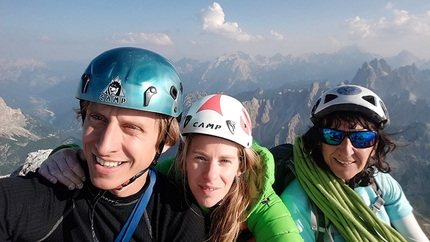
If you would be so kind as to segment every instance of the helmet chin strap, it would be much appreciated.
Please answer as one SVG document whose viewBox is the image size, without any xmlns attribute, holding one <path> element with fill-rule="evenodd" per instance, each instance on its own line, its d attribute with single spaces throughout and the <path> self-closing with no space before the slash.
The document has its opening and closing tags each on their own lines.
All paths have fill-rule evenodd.
<svg viewBox="0 0 430 242">
<path fill-rule="evenodd" d="M 121 190 L 125 187 L 129 185 L 134 182 L 134 181 L 145 173 L 150 169 L 156 166 L 157 163 L 162 151 L 163 151 L 166 139 L 170 128 L 171 122 L 172 122 L 174 118 L 172 118 L 169 123 L 167 127 L 167 129 L 163 139 L 158 148 L 158 150 L 155 155 L 151 163 L 148 167 L 143 170 L 139 172 L 135 175 L 120 185 L 115 188 L 117 190 Z"/>
<path fill-rule="evenodd" d="M 155 167 L 159 158 L 161 154 L 160 152 L 157 152 L 154 157 L 151 163 L 148 167 L 143 170 L 139 172 L 135 175 L 114 189 L 118 190 L 122 190 L 122 189 L 127 186 L 133 182 L 138 178 L 141 176 L 150 169 L 150 168 Z M 159 145 L 163 148 L 164 148 L 164 141 Z"/>
</svg>

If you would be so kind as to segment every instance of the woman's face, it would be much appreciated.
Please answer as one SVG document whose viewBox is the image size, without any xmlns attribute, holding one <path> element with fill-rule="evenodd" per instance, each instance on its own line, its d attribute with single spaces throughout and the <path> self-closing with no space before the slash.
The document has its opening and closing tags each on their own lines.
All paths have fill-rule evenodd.
<svg viewBox="0 0 430 242">
<path fill-rule="evenodd" d="M 215 205 L 226 196 L 237 176 L 241 174 L 239 166 L 240 165 L 239 154 L 239 147 L 236 143 L 217 137 L 205 135 L 194 135 L 187 151 L 186 162 L 187 177 L 189 186 L 194 196 L 199 204 L 207 208 L 213 207 Z"/>
<path fill-rule="evenodd" d="M 349 137 L 345 137 L 343 141 L 338 145 L 329 145 L 322 142 L 322 154 L 326 163 L 334 174 L 341 179 L 346 182 L 347 182 L 357 174 L 363 170 L 367 163 L 368 159 L 371 155 L 374 150 L 374 146 L 367 148 L 357 148 L 353 146 Z M 329 127 L 331 128 L 343 131 L 364 131 L 368 129 L 365 129 L 359 124 L 355 127 L 351 129 L 349 123 L 345 121 L 341 121 L 340 127 Z"/>
</svg>

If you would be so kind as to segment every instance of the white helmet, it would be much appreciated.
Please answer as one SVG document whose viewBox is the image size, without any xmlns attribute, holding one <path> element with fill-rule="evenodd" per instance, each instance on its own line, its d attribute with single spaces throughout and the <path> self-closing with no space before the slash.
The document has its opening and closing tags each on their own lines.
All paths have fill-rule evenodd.
<svg viewBox="0 0 430 242">
<path fill-rule="evenodd" d="M 227 95 L 217 94 L 213 95 L 209 95 L 199 99 L 191 106 L 181 126 L 181 133 L 184 135 L 194 133 L 215 136 L 229 140 L 239 144 L 247 148 L 251 147 L 252 143 L 252 126 L 249 114 L 240 101 Z"/>
<path fill-rule="evenodd" d="M 386 107 L 382 100 L 373 92 L 367 88 L 355 85 L 346 85 L 344 86 L 339 86 L 331 89 L 322 94 L 320 98 L 316 102 L 311 112 L 311 121 L 315 124 L 320 119 L 331 113 L 338 111 L 352 111 L 361 113 L 375 122 L 380 125 L 381 130 L 389 125 L 390 121 Z"/>
</svg>

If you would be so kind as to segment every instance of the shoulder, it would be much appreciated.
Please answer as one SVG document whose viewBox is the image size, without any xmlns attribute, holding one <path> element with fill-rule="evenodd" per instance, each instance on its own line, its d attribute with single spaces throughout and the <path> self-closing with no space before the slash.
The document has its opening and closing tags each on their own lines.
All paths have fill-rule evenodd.
<svg viewBox="0 0 430 242">
<path fill-rule="evenodd" d="M 4 202 L 17 207 L 18 204 L 12 204 L 18 200 L 20 205 L 35 207 L 41 204 L 48 204 L 51 206 L 62 206 L 62 202 L 72 198 L 74 194 L 79 192 L 79 190 L 70 190 L 65 186 L 61 184 L 53 184 L 40 175 L 41 174 L 31 172 L 24 176 L 11 177 L 2 179 L 0 179 L 0 193 Z"/>
<path fill-rule="evenodd" d="M 249 175 L 245 178 L 247 181 L 247 188 L 252 198 L 250 202 L 251 209 L 250 209 L 249 213 L 253 213 L 257 208 L 258 204 L 261 204 L 263 200 L 270 196 L 273 191 L 272 186 L 275 180 L 274 175 L 274 163 L 273 156 L 267 148 L 260 145 L 257 141 L 253 140 L 252 149 L 258 156 L 256 162 L 260 163 L 254 167 L 254 172 L 248 172 Z"/>
<path fill-rule="evenodd" d="M 396 194 L 396 196 L 398 196 L 403 192 L 401 186 L 390 174 L 376 171 L 374 176 L 376 184 L 381 190 L 383 194 Z"/>
<path fill-rule="evenodd" d="M 402 188 L 400 185 L 390 174 L 376 171 L 374 176 L 375 180 L 376 186 L 369 185 L 364 187 L 358 186 L 354 189 L 362 199 L 369 203 L 373 202 L 373 200 L 377 199 L 376 188 L 380 190 L 382 194 L 381 195 L 385 202 L 386 206 L 394 203 L 398 203 L 401 198 L 405 197 Z"/>
<path fill-rule="evenodd" d="M 19 192 L 24 193 L 28 196 L 35 193 L 45 193 L 60 192 L 71 193 L 67 188 L 67 187 L 61 184 L 53 184 L 47 180 L 39 174 L 35 172 L 29 172 L 26 176 L 22 176 L 10 177 L 0 179 L 0 189 L 5 192 L 15 192 L 15 193 Z"/>
<path fill-rule="evenodd" d="M 67 205 L 67 198 L 71 198 L 74 191 L 69 191 L 64 185 L 55 185 L 48 182 L 37 173 L 28 173 L 25 177 L 12 177 L 0 179 L 0 207 L 7 207 L 7 210 L 0 209 L 0 216 L 10 227 L 11 231 L 14 230 L 14 236 L 18 236 L 22 238 L 41 238 L 49 232 L 57 221 L 62 215 Z M 1 225 L 0 227 L 6 228 Z"/>
<path fill-rule="evenodd" d="M 385 203 L 384 207 L 392 220 L 398 219 L 408 215 L 412 212 L 412 207 L 406 197 L 403 191 L 401 186 L 390 174 L 381 172 L 377 172 L 375 175 L 375 180 L 382 193 L 382 198 L 384 199 Z"/>
<path fill-rule="evenodd" d="M 306 193 L 297 178 L 293 179 L 295 180 L 292 180 L 282 193 L 280 196 L 282 200 L 290 210 L 294 207 L 299 205 L 307 208 L 306 204 L 309 204 L 309 199 Z"/>
</svg>

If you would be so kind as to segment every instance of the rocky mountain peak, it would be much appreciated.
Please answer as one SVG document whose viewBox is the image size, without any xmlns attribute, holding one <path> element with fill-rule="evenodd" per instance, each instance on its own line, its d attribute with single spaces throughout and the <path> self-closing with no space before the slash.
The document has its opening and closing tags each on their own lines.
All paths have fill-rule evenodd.
<svg viewBox="0 0 430 242">
<path fill-rule="evenodd" d="M 414 64 L 420 66 L 424 64 L 425 62 L 426 61 L 422 60 L 416 56 L 409 52 L 405 50 L 403 50 L 397 55 L 393 57 L 389 58 L 387 58 L 387 61 L 389 61 L 391 66 L 395 68 L 398 68 L 403 66 L 410 65 Z"/>
<path fill-rule="evenodd" d="M 34 152 L 30 152 L 27 156 L 25 160 L 23 165 L 18 168 L 12 173 L 9 175 L 0 176 L 0 178 L 2 178 L 10 176 L 24 176 L 29 172 L 35 172 L 43 162 L 47 159 L 49 155 L 52 151 L 52 149 L 42 149 L 44 150 L 39 150 Z"/>
<path fill-rule="evenodd" d="M 386 76 L 391 72 L 391 67 L 387 64 L 385 60 L 382 59 L 378 60 L 376 58 L 369 62 L 365 62 L 362 66 L 357 72 L 353 79 L 352 78 L 352 83 L 364 86 L 367 86 L 374 90 L 376 89 L 376 80 L 381 77 Z"/>
<path fill-rule="evenodd" d="M 391 71 L 391 68 L 384 59 L 377 60 L 376 58 L 369 62 L 369 64 L 374 70 L 377 77 L 380 78 L 380 77 L 388 75 Z"/>
<path fill-rule="evenodd" d="M 13 109 L 7 106 L 4 100 L 0 96 L 0 136 L 12 140 L 16 140 L 17 137 L 25 137 L 31 140 L 38 140 L 39 138 L 38 136 L 32 133 L 26 129 L 27 121 L 25 116 L 20 109 Z"/>
</svg>

